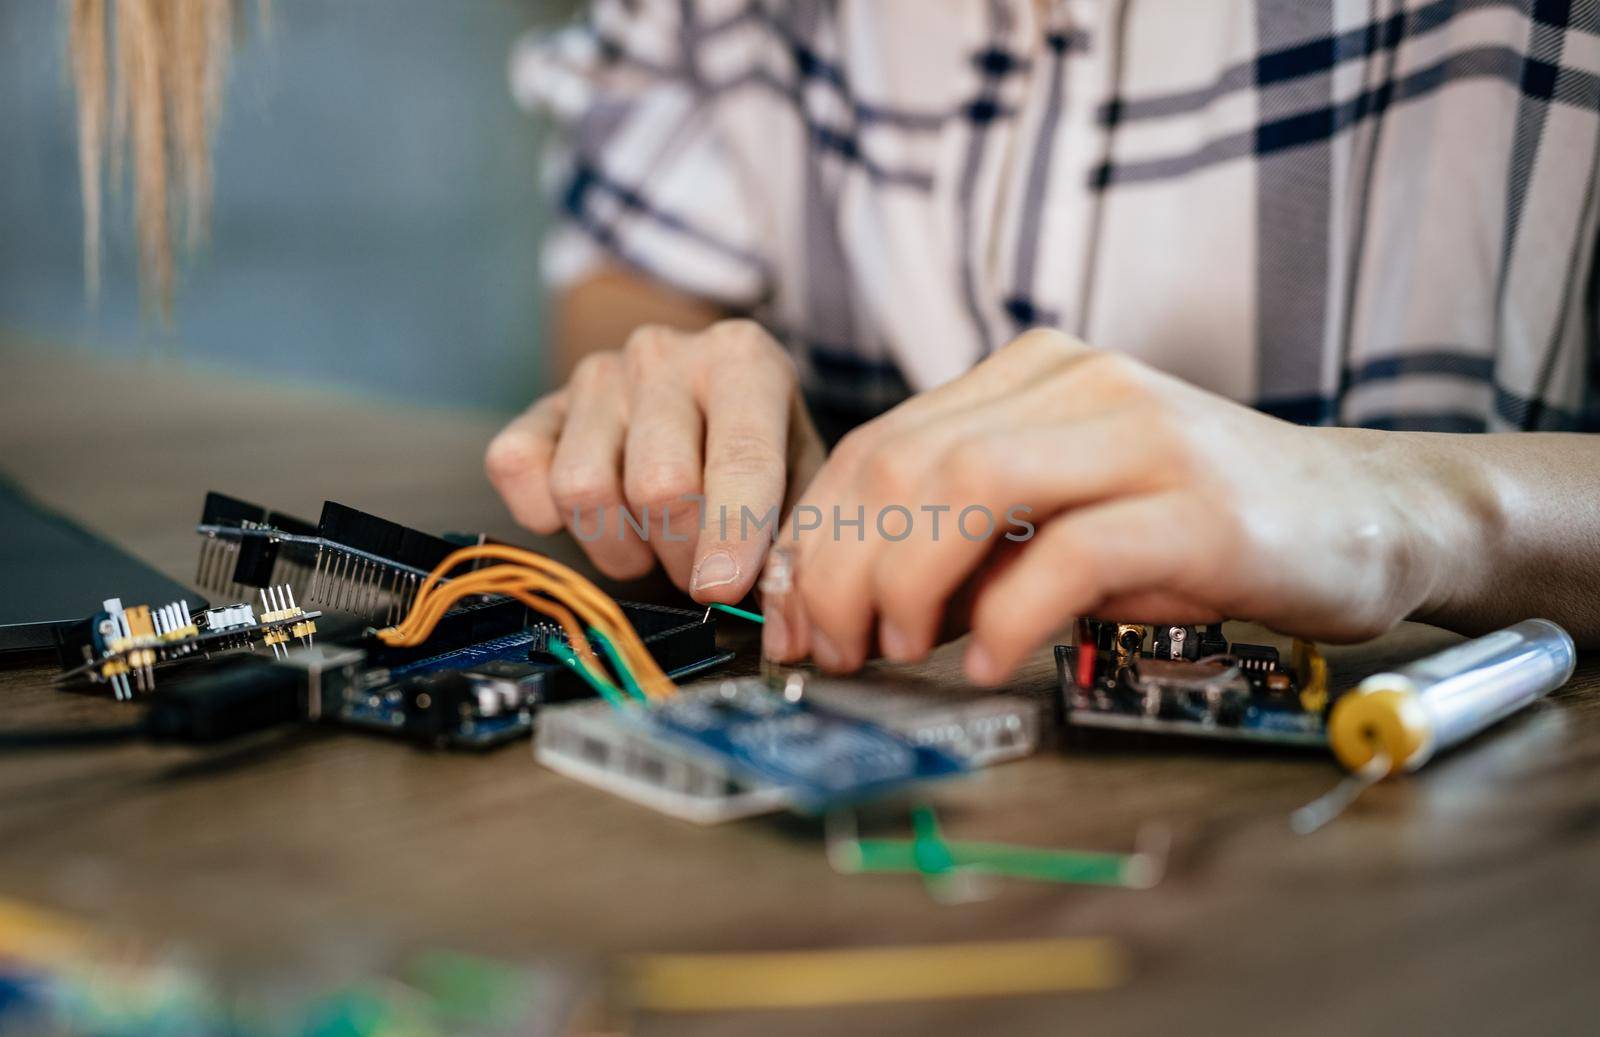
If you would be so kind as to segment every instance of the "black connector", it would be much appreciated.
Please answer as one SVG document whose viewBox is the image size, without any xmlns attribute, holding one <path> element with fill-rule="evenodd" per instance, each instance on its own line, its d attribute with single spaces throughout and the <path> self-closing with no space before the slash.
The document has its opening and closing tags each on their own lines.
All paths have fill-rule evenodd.
<svg viewBox="0 0 1600 1037">
<path fill-rule="evenodd" d="M 304 716 L 303 694 L 305 685 L 303 675 L 259 657 L 245 656 L 220 662 L 203 675 L 162 688 L 150 697 L 145 726 L 149 738 L 156 741 L 195 743 L 218 742 L 301 720 Z"/>
</svg>

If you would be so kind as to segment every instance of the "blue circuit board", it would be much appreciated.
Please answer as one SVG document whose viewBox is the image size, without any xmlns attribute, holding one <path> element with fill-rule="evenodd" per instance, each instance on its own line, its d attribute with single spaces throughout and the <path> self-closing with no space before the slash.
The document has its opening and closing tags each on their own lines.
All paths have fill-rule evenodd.
<svg viewBox="0 0 1600 1037">
<path fill-rule="evenodd" d="M 537 642 L 543 644 L 546 634 L 543 630 L 535 628 L 516 632 L 403 664 L 389 667 L 388 674 L 390 680 L 397 680 L 425 673 L 452 670 L 463 670 L 497 660 L 528 661 L 530 647 Z M 559 664 L 550 662 L 549 669 L 560 670 Z"/>
<path fill-rule="evenodd" d="M 876 797 L 912 783 L 954 775 L 967 769 L 961 760 L 939 749 L 919 745 L 877 725 L 790 700 L 759 681 L 745 680 L 687 690 L 642 714 L 656 731 L 724 761 L 737 774 L 788 789 L 796 806 L 812 813 L 832 806 Z"/>
</svg>

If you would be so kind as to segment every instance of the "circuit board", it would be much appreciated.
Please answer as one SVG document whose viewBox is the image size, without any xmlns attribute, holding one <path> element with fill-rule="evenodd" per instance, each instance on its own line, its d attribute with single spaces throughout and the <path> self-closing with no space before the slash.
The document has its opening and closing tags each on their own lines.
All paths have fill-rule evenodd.
<svg viewBox="0 0 1600 1037">
<path fill-rule="evenodd" d="M 120 700 L 153 691 L 157 669 L 239 652 L 271 652 L 271 663 L 230 670 L 230 680 L 242 687 L 279 681 L 285 669 L 300 675 L 305 718 L 402 736 L 423 744 L 479 750 L 529 735 L 538 710 L 549 704 L 593 696 L 593 691 L 566 661 L 571 652 L 566 632 L 520 600 L 496 594 L 466 595 L 436 618 L 425 641 L 401 648 L 387 643 L 371 624 L 397 621 L 429 585 L 431 572 L 457 550 L 487 543 L 478 535 L 434 536 L 329 500 L 316 524 L 212 491 L 201 509 L 198 583 L 246 599 L 191 614 L 187 602 L 124 608 L 117 598 L 58 637 L 62 686 L 105 686 Z M 668 680 L 690 678 L 733 658 L 718 644 L 713 613 L 648 604 L 618 603 L 628 628 Z M 332 610 L 306 609 L 297 602 L 315 599 Z M 434 584 L 450 583 L 452 576 L 431 576 Z M 323 644 L 313 644 L 322 621 Z"/>
<path fill-rule="evenodd" d="M 714 824 L 788 808 L 816 811 L 819 801 L 795 796 L 793 783 L 753 770 L 719 746 L 708 750 L 700 737 L 686 738 L 601 702 L 592 701 L 561 706 L 542 712 L 535 745 L 535 757 L 550 769 L 668 815 L 701 824 Z M 798 698 L 820 715 L 888 733 L 906 743 L 959 761 L 963 770 L 984 767 L 1029 756 L 1038 744 L 1040 721 L 1038 705 L 1021 696 L 980 694 L 957 697 L 901 682 L 875 682 L 812 678 L 793 672 L 777 687 L 758 677 L 684 690 L 707 698 L 726 699 L 727 688 L 791 705 Z M 878 784 L 870 791 L 878 794 L 921 779 L 921 775 L 903 774 L 888 785 Z M 795 752 L 793 745 L 777 745 L 773 750 L 786 759 L 809 759 L 814 751 Z M 845 795 L 867 795 L 866 790 L 848 790 Z M 823 794 L 838 797 L 837 789 Z"/>
<path fill-rule="evenodd" d="M 236 595 L 276 583 L 291 582 L 309 603 L 389 624 L 406 612 L 430 570 L 457 548 L 485 540 L 475 535 L 435 536 L 336 502 L 327 500 L 316 523 L 213 491 L 206 496 L 197 530 L 202 539 L 196 575 L 197 586 L 221 593 Z"/>
<path fill-rule="evenodd" d="M 1296 642 L 1291 663 L 1284 663 L 1276 646 L 1226 641 L 1219 624 L 1203 628 L 1086 621 L 1079 625 L 1078 644 L 1056 646 L 1061 718 L 1068 725 L 1263 743 L 1323 746 L 1329 697 L 1326 665 L 1320 654 L 1306 642 Z"/>
<path fill-rule="evenodd" d="M 571 671 L 547 651 L 550 646 L 567 644 L 559 628 L 549 624 L 523 625 L 519 629 L 452 647 L 428 649 L 429 654 L 407 655 L 369 648 L 369 667 L 333 708 L 334 718 L 348 725 L 407 736 L 415 741 L 468 749 L 484 749 L 529 735 L 542 706 L 589 697 L 591 693 Z M 717 648 L 715 621 L 697 612 L 641 603 L 621 603 L 621 608 L 657 661 L 673 680 L 688 679 L 729 661 L 734 654 Z M 480 609 L 520 608 L 506 602 L 480 604 Z"/>
<path fill-rule="evenodd" d="M 57 633 L 57 648 L 63 669 L 57 681 L 71 682 L 81 678 L 109 689 L 114 698 L 126 700 L 155 689 L 157 668 L 203 660 L 219 654 L 267 648 L 278 658 L 287 654 L 291 641 L 308 647 L 313 643 L 321 612 L 300 608 L 289 585 L 263 587 L 259 592 L 260 609 L 246 600 L 191 613 L 186 601 L 178 600 L 162 606 L 136 605 L 124 607 L 120 599 L 107 599 L 98 613 Z"/>
</svg>

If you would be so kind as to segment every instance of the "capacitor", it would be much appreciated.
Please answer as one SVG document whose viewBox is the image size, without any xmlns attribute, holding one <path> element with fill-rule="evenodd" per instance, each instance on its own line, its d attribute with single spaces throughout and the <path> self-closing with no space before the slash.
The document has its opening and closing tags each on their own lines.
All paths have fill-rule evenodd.
<svg viewBox="0 0 1600 1037">
<path fill-rule="evenodd" d="M 1423 658 L 1394 670 L 1374 674 L 1336 701 L 1328 721 L 1328 740 L 1340 763 L 1353 772 L 1375 771 L 1374 778 L 1420 768 L 1434 755 L 1471 737 L 1564 684 L 1575 670 L 1576 652 L 1572 637 L 1560 626 L 1546 619 L 1530 619 Z"/>
</svg>

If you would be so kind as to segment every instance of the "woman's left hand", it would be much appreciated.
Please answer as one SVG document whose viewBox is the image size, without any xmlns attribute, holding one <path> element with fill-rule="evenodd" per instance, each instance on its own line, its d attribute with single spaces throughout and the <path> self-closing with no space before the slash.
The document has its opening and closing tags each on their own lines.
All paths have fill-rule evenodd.
<svg viewBox="0 0 1600 1037">
<path fill-rule="evenodd" d="M 794 591 L 769 603 L 763 649 L 776 660 L 812 655 L 825 670 L 852 671 L 877 647 L 887 658 L 905 662 L 925 656 L 954 615 L 953 599 L 970 597 L 972 638 L 964 662 L 970 679 L 988 685 L 1004 679 L 1026 655 L 1073 618 L 1087 615 L 1146 622 L 1203 623 L 1226 617 L 1254 619 L 1286 633 L 1336 642 L 1372 637 L 1445 593 L 1447 560 L 1485 518 L 1479 478 L 1457 454 L 1432 450 L 1423 436 L 1290 425 L 1169 377 L 1117 353 L 1098 351 L 1057 332 L 1031 331 L 953 383 L 916 397 L 846 437 L 812 482 L 779 537 L 792 560 Z"/>
</svg>

